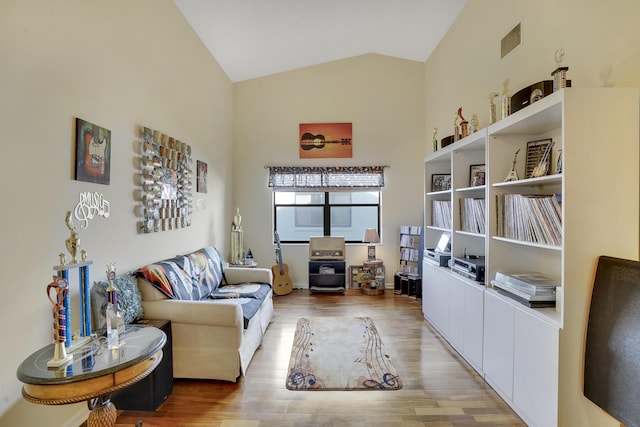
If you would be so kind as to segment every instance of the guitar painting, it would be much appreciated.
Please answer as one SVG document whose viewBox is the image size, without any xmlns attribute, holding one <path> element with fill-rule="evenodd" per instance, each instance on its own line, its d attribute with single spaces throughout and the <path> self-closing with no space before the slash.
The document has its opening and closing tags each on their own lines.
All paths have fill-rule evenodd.
<svg viewBox="0 0 640 427">
<path fill-rule="evenodd" d="M 325 147 L 325 144 L 331 144 L 338 143 L 344 145 L 351 145 L 351 138 L 344 138 L 340 140 L 333 140 L 329 141 L 325 140 L 324 134 L 315 135 L 308 133 L 304 133 L 301 138 L 300 145 L 303 150 L 310 150 L 314 148 L 320 149 Z"/>
<path fill-rule="evenodd" d="M 283 263 L 281 246 L 279 236 L 277 231 L 274 231 L 277 248 L 276 249 L 276 264 L 272 266 L 273 282 L 273 290 L 276 295 L 285 295 L 291 293 L 293 288 L 291 279 L 288 272 L 288 265 Z"/>
<path fill-rule="evenodd" d="M 352 123 L 316 123 L 314 124 L 300 124 L 299 133 L 299 158 L 352 158 Z"/>
</svg>

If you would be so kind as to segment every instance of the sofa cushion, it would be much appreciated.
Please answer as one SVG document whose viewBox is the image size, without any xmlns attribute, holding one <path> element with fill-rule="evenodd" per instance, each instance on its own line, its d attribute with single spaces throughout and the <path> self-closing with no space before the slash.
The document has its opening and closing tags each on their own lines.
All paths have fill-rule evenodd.
<svg viewBox="0 0 640 427">
<path fill-rule="evenodd" d="M 123 275 L 115 278 L 113 285 L 117 292 L 117 301 L 119 309 L 123 312 L 126 323 L 130 323 L 143 317 L 143 308 L 141 302 L 141 294 L 137 286 L 137 279 L 131 275 Z M 92 286 L 90 291 L 94 325 L 96 329 L 102 329 L 106 327 L 106 320 L 105 315 L 107 304 L 107 294 L 108 282 L 102 281 L 96 281 Z"/>
<path fill-rule="evenodd" d="M 246 329 L 249 322 L 259 310 L 265 299 L 270 295 L 271 285 L 264 283 L 244 283 L 241 284 L 221 286 L 209 296 L 210 299 L 221 300 L 227 300 L 222 302 L 235 303 L 240 305 L 242 309 L 244 320 L 244 328 Z"/>
<path fill-rule="evenodd" d="M 145 280 L 171 299 L 190 300 L 198 300 L 208 295 L 201 296 L 199 290 L 194 288 L 192 282 L 192 267 L 190 259 L 184 256 L 179 256 L 174 258 L 157 262 L 152 264 L 146 265 L 135 272 L 135 275 Z"/>
</svg>

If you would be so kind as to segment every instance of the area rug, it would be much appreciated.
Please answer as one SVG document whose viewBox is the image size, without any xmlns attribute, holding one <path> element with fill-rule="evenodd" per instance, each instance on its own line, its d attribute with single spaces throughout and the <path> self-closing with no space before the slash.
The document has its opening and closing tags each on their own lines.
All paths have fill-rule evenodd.
<svg viewBox="0 0 640 427">
<path fill-rule="evenodd" d="M 290 360 L 286 387 L 291 390 L 393 390 L 402 388 L 402 383 L 371 318 L 367 317 L 316 317 L 298 319 Z"/>
</svg>

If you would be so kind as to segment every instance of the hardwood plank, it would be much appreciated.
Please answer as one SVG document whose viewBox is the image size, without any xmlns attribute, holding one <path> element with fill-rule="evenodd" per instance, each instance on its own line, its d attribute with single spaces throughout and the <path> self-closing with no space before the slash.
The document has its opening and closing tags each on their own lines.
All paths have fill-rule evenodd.
<svg viewBox="0 0 640 427">
<path fill-rule="evenodd" d="M 421 301 L 388 291 L 383 296 L 311 294 L 306 290 L 294 290 L 291 294 L 274 298 L 275 316 L 265 335 L 262 345 L 256 353 L 245 376 L 234 383 L 219 381 L 176 379 L 172 395 L 155 412 L 119 411 L 116 427 L 132 426 L 141 419 L 146 427 L 246 427 L 321 426 L 325 427 L 362 426 L 386 427 L 401 426 L 417 427 L 508 426 L 526 426 L 509 407 L 422 317 Z M 373 319 L 403 382 L 403 389 L 395 391 L 290 391 L 284 387 L 296 323 L 299 318 L 320 316 L 367 316 Z"/>
</svg>

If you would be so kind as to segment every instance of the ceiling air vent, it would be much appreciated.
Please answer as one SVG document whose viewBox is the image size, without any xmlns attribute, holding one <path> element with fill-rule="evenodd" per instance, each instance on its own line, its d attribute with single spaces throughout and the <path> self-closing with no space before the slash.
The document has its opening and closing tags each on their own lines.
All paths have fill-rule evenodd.
<svg viewBox="0 0 640 427">
<path fill-rule="evenodd" d="M 521 25 L 519 22 L 509 33 L 505 35 L 501 41 L 501 58 L 503 58 L 521 43 Z"/>
</svg>

